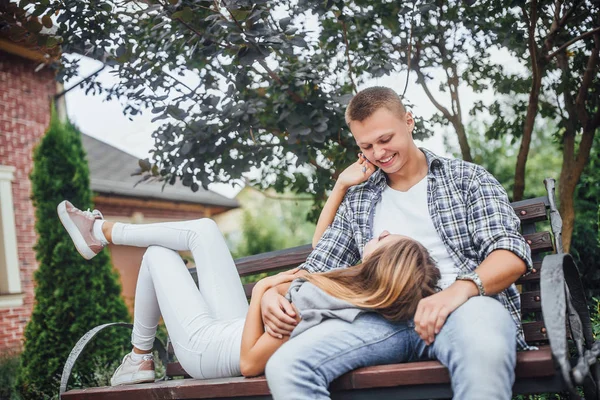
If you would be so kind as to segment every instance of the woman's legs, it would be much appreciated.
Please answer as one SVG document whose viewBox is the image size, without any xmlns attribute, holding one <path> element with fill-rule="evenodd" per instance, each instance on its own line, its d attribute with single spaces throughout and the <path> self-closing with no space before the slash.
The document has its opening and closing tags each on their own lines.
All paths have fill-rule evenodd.
<svg viewBox="0 0 600 400">
<path fill-rule="evenodd" d="M 119 245 L 127 245 L 140 247 L 159 246 L 179 251 L 190 250 L 194 258 L 198 274 L 199 290 L 213 317 L 221 319 L 244 318 L 247 312 L 248 303 L 233 260 L 223 237 L 214 221 L 207 219 L 188 221 L 160 223 L 154 224 L 127 224 L 115 223 L 112 232 L 112 243 Z"/>
<path fill-rule="evenodd" d="M 242 329 L 248 306 L 236 268 L 224 240 L 215 223 L 208 219 L 190 221 L 142 225 L 112 224 L 110 238 L 113 243 L 149 248 L 144 257 L 138 280 L 136 292 L 134 330 L 131 341 L 138 352 L 148 352 L 152 347 L 159 317 L 163 315 L 179 360 L 190 375 L 198 377 L 213 377 L 239 375 L 239 355 Z M 93 258 L 108 243 L 102 231 L 103 217 L 98 211 L 81 211 L 66 200 L 57 206 L 59 217 L 81 255 L 87 259 Z M 179 255 L 172 250 L 191 250 L 196 262 L 200 292 L 196 288 L 192 278 Z M 128 374 L 136 374 L 136 365 L 126 364 L 126 360 L 134 360 L 134 354 L 127 356 L 115 374 L 122 379 L 116 384 L 134 382 Z"/>
</svg>

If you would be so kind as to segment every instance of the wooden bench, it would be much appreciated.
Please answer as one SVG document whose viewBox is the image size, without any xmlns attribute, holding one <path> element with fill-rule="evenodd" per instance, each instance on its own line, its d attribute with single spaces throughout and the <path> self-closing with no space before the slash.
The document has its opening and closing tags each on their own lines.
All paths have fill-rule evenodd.
<svg viewBox="0 0 600 400">
<path fill-rule="evenodd" d="M 572 398 L 577 398 L 576 386 L 583 387 L 586 399 L 598 399 L 599 370 L 596 361 L 600 351 L 600 344 L 593 342 L 590 320 L 585 298 L 575 263 L 569 255 L 562 254 L 561 229 L 562 223 L 554 202 L 554 180 L 545 180 L 549 195 L 511 204 L 521 221 L 522 232 L 532 250 L 535 272 L 520 279 L 523 326 L 527 343 L 538 346 L 539 350 L 519 352 L 517 356 L 516 379 L 513 390 L 515 394 L 521 394 L 570 391 Z M 238 377 L 211 380 L 169 379 L 186 375 L 178 363 L 172 361 L 172 355 L 165 353 L 161 343 L 157 343 L 161 357 L 166 361 L 166 380 L 137 385 L 66 390 L 70 369 L 84 346 L 97 332 L 91 331 L 74 349 L 65 367 L 61 384 L 61 398 L 66 400 L 121 399 L 271 399 L 265 377 L 249 378 Z M 331 387 L 333 399 L 424 399 L 452 397 L 448 370 L 436 360 L 362 368 L 346 374 L 335 381 Z M 240 276 L 292 268 L 302 263 L 311 251 L 310 245 L 247 257 L 235 260 Z M 548 220 L 553 231 L 536 231 L 536 225 L 548 226 Z M 246 296 L 250 296 L 253 284 L 246 284 Z"/>
</svg>

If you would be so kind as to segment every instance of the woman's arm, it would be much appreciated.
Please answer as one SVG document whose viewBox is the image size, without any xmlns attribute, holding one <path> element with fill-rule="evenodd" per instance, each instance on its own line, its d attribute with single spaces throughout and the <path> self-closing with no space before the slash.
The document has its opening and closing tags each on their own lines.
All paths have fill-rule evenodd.
<svg viewBox="0 0 600 400">
<path fill-rule="evenodd" d="M 367 180 L 376 169 L 361 153 L 358 160 L 343 171 L 339 176 L 330 195 L 327 200 L 319 217 L 312 242 L 313 249 L 317 244 L 327 228 L 333 221 L 336 213 L 347 191 L 350 187 L 361 183 Z"/>
<path fill-rule="evenodd" d="M 242 338 L 240 361 L 240 366 L 242 375 L 249 377 L 258 375 L 263 373 L 267 362 L 271 355 L 284 343 L 289 340 L 289 336 L 284 336 L 281 338 L 276 338 L 265 332 L 260 309 L 261 298 L 268 289 L 273 288 L 280 293 L 286 293 L 291 281 L 303 274 L 295 270 L 291 270 L 259 281 L 253 288 L 250 304 L 243 331 Z"/>
</svg>

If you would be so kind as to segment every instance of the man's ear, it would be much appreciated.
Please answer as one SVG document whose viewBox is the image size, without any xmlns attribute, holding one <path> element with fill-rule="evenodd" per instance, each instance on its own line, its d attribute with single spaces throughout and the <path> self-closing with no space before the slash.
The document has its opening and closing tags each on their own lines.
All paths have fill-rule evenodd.
<svg viewBox="0 0 600 400">
<path fill-rule="evenodd" d="M 414 129 L 415 123 L 413 116 L 411 112 L 406 112 L 405 116 L 405 120 L 407 124 L 408 129 L 410 134 L 412 135 Z"/>
</svg>

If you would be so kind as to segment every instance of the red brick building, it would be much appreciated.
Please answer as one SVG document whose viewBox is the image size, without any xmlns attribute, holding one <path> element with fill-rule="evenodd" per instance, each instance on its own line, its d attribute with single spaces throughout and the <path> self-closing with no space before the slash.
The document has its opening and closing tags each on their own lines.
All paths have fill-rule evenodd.
<svg viewBox="0 0 600 400">
<path fill-rule="evenodd" d="M 33 285 L 33 273 L 37 267 L 33 246 L 36 241 L 34 226 L 35 220 L 34 209 L 30 200 L 31 184 L 29 177 L 32 166 L 32 151 L 46 130 L 49 123 L 51 98 L 56 92 L 56 84 L 54 80 L 54 72 L 46 68 L 34 73 L 34 69 L 41 63 L 40 55 L 32 51 L 21 49 L 7 41 L 0 39 L 0 297 L 0 350 L 20 349 L 23 330 L 32 310 L 34 300 Z"/>
<path fill-rule="evenodd" d="M 29 177 L 32 167 L 32 151 L 45 132 L 50 121 L 50 104 L 57 90 L 53 71 L 47 68 L 35 71 L 43 60 L 41 54 L 21 47 L 0 37 L 0 352 L 19 351 L 22 347 L 22 335 L 34 305 L 34 290 L 33 273 L 38 268 L 33 249 L 36 242 L 34 208 L 30 200 L 31 184 Z M 237 202 L 208 191 L 193 193 L 187 188 L 181 186 L 167 187 L 162 191 L 162 183 L 146 184 L 133 187 L 138 178 L 129 176 L 137 166 L 137 158 L 95 139 L 83 135 L 83 143 L 88 153 L 92 189 L 96 194 L 94 201 L 108 219 L 135 222 L 147 222 L 209 217 L 237 207 Z M 127 304 L 131 307 L 133 300 L 133 294 L 141 257 L 141 249 L 111 248 L 113 263 L 122 276 L 123 294 Z"/>
</svg>

